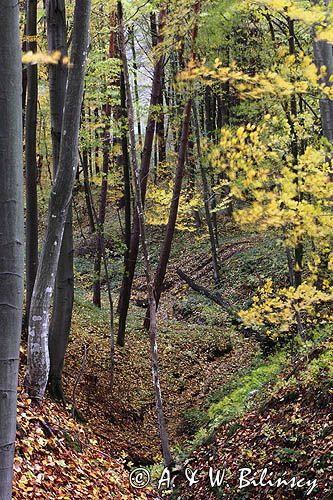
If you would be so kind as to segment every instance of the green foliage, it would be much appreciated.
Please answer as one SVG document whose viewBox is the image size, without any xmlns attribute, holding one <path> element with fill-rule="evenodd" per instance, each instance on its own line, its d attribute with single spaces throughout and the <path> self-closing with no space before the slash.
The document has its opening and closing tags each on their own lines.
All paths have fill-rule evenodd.
<svg viewBox="0 0 333 500">
<path fill-rule="evenodd" d="M 327 349 L 317 358 L 310 362 L 308 366 L 306 371 L 302 373 L 301 380 L 308 386 L 315 388 L 319 386 L 323 388 L 326 387 L 328 390 L 333 387 L 333 343 L 331 342 L 327 344 Z"/>
<path fill-rule="evenodd" d="M 273 356 L 265 363 L 262 362 L 248 373 L 237 378 L 233 383 L 229 385 L 230 391 L 225 394 L 227 388 L 224 388 L 222 399 L 216 403 L 213 403 L 208 409 L 207 414 L 209 421 L 204 428 L 200 429 L 195 436 L 193 442 L 194 448 L 203 442 L 209 442 L 213 437 L 214 433 L 222 423 L 226 423 L 238 418 L 245 414 L 251 407 L 262 395 L 265 386 L 274 379 L 284 366 L 287 358 L 285 353 L 282 351 Z"/>
<path fill-rule="evenodd" d="M 190 291 L 183 299 L 174 303 L 173 310 L 177 317 L 192 323 L 196 323 L 214 326 L 222 326 L 225 324 L 226 318 L 219 305 L 213 304 L 210 300 Z"/>
<path fill-rule="evenodd" d="M 192 435 L 209 422 L 209 417 L 205 411 L 198 409 L 190 409 L 185 411 L 183 417 L 185 422 L 185 426 L 188 434 Z"/>
<path fill-rule="evenodd" d="M 285 355 L 282 353 L 278 353 L 271 358 L 268 362 L 259 366 L 243 377 L 239 381 L 239 387 L 226 396 L 219 402 L 212 405 L 208 410 L 208 414 L 213 424 L 224 422 L 228 421 L 242 414 L 251 402 L 253 396 L 261 391 L 266 384 L 273 379 L 281 369 L 285 360 Z"/>
<path fill-rule="evenodd" d="M 276 452 L 276 457 L 280 460 L 281 464 L 285 464 L 284 465 L 288 464 L 297 463 L 300 459 L 301 455 L 305 453 L 304 451 L 299 450 L 291 448 L 281 448 Z"/>
</svg>

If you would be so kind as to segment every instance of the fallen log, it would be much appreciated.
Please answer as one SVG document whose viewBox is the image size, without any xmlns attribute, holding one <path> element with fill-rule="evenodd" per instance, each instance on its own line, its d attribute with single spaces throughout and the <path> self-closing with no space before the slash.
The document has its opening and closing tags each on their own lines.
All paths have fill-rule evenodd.
<svg viewBox="0 0 333 500">
<path fill-rule="evenodd" d="M 264 353 L 269 353 L 274 349 L 275 345 L 274 341 L 264 333 L 254 329 L 245 325 L 236 308 L 224 297 L 220 293 L 212 291 L 205 287 L 197 283 L 185 273 L 181 270 L 177 269 L 177 273 L 181 279 L 187 283 L 193 290 L 208 298 L 216 303 L 226 311 L 232 320 L 232 324 L 240 328 L 245 337 L 253 337 L 260 343 Z"/>
<path fill-rule="evenodd" d="M 181 270 L 177 269 L 177 273 L 181 279 L 187 283 L 191 288 L 202 295 L 203 295 L 210 299 L 222 307 L 227 311 L 229 315 L 233 317 L 238 317 L 240 321 L 240 319 L 236 310 L 228 300 L 221 296 L 221 294 L 212 291 L 200 285 L 195 282 L 186 274 Z"/>
</svg>

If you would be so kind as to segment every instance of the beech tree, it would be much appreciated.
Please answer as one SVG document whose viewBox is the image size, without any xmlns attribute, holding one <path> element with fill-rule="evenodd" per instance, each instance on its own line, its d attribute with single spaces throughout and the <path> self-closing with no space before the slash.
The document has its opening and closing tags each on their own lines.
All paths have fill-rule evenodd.
<svg viewBox="0 0 333 500">
<path fill-rule="evenodd" d="M 108 96 L 107 101 L 103 106 L 102 110 L 105 123 L 103 137 L 103 148 L 102 183 L 100 193 L 98 216 L 98 220 L 99 230 L 96 237 L 96 256 L 94 265 L 95 279 L 93 289 L 93 304 L 100 308 L 101 306 L 101 273 L 102 249 L 102 242 L 104 227 L 107 202 L 108 178 L 110 163 L 111 138 L 110 134 L 111 106 L 110 97 Z M 108 57 L 112 59 L 116 58 L 116 35 L 115 31 L 116 27 L 116 13 L 112 12 L 110 16 L 110 31 Z"/>
<path fill-rule="evenodd" d="M 156 116 L 155 107 L 159 102 L 162 85 L 162 81 L 164 58 L 163 52 L 155 63 L 148 116 L 143 149 L 141 158 L 140 179 L 142 203 L 144 204 L 146 193 L 154 136 L 156 120 Z M 137 211 L 134 211 L 133 223 L 128 258 L 125 262 L 125 266 L 121 288 L 118 307 L 119 317 L 119 323 L 117 341 L 118 345 L 123 346 L 125 341 L 125 334 L 126 322 L 132 287 L 136 265 L 140 239 L 140 231 Z M 159 43 L 163 43 L 163 27 L 165 22 L 166 10 L 162 6 L 159 17 Z"/>
<path fill-rule="evenodd" d="M 19 3 L 15 0 L 3 0 L 2 5 L 2 27 L 0 31 L 0 53 L 2 69 L 0 76 L 0 201 L 1 209 L 0 250 L 0 499 L 10 500 L 12 496 L 12 473 L 16 427 L 16 411 L 20 337 L 22 321 L 23 293 L 23 194 L 22 181 L 23 177 L 22 166 L 22 81 L 21 50 L 19 28 Z"/>
<path fill-rule="evenodd" d="M 158 362 L 157 339 L 156 309 L 155 292 L 146 232 L 146 225 L 141 188 L 141 179 L 139 169 L 138 170 L 135 142 L 135 132 L 134 109 L 130 85 L 125 42 L 124 27 L 121 2 L 118 2 L 119 36 L 119 43 L 121 56 L 123 64 L 124 79 L 126 95 L 128 121 L 129 127 L 129 136 L 131 163 L 135 189 L 135 199 L 140 235 L 148 294 L 148 299 L 150 315 L 150 324 L 149 328 L 153 383 L 155 395 L 156 407 L 163 458 L 166 467 L 170 467 L 173 462 L 170 450 L 163 407 L 162 397 L 160 384 Z"/>
<path fill-rule="evenodd" d="M 28 65 L 27 72 L 27 98 L 25 122 L 25 152 L 26 166 L 25 170 L 26 178 L 26 280 L 26 320 L 28 319 L 31 299 L 34 283 L 36 277 L 38 262 L 38 213 L 37 190 L 37 173 L 36 150 L 37 114 L 38 82 L 38 68 L 37 64 Z M 26 30 L 27 42 L 27 49 L 35 53 L 37 49 L 37 0 L 28 0 L 26 4 L 27 8 Z"/>
<path fill-rule="evenodd" d="M 158 306 L 159 301 L 170 255 L 175 228 L 178 212 L 179 202 L 182 186 L 189 134 L 192 105 L 192 96 L 190 95 L 184 109 L 179 147 L 177 166 L 174 179 L 173 193 L 169 212 L 169 216 L 165 235 L 160 252 L 159 260 L 154 280 L 154 289 L 156 304 Z M 196 2 L 194 6 L 194 11 L 195 19 L 192 34 L 191 58 L 193 58 L 194 50 L 194 46 L 198 30 L 196 17 L 200 8 L 200 3 Z M 148 328 L 150 311 L 148 308 L 145 320 L 145 327 Z"/>
<path fill-rule="evenodd" d="M 57 399 L 64 400 L 61 380 L 65 354 L 68 342 L 71 323 L 74 293 L 73 254 L 72 217 L 72 207 L 70 203 L 68 210 L 61 247 L 56 279 L 52 315 L 49 334 L 49 345 L 50 363 L 49 386 L 51 395 Z M 52 148 L 53 170 L 53 176 L 56 176 L 59 160 L 61 140 L 61 131 L 67 79 L 67 65 L 62 62 L 67 55 L 67 39 L 65 2 L 61 0 L 47 0 L 46 8 L 48 49 L 51 54 L 55 51 L 61 52 L 60 64 L 49 65 L 49 80 Z"/>
<path fill-rule="evenodd" d="M 49 374 L 50 363 L 48 345 L 50 309 L 62 241 L 69 207 L 71 202 L 73 185 L 76 174 L 78 159 L 78 138 L 80 122 L 81 106 L 83 94 L 86 62 L 89 41 L 88 36 L 91 4 L 89 0 L 77 0 L 75 6 L 70 69 L 68 75 L 61 132 L 61 141 L 57 173 L 50 193 L 46 232 L 32 298 L 29 321 L 27 364 L 25 384 L 30 396 L 39 403 L 43 398 Z"/>
<path fill-rule="evenodd" d="M 314 32 L 314 39 L 313 43 L 314 49 L 314 57 L 315 63 L 319 72 L 321 67 L 325 67 L 326 71 L 322 78 L 322 83 L 329 86 L 333 85 L 330 79 L 333 74 L 333 49 L 332 44 L 324 40 L 316 40 L 316 35 Z M 333 101 L 323 94 L 320 100 L 320 111 L 322 127 L 324 136 L 330 141 L 333 142 Z M 328 9 L 329 6 L 329 1 L 325 0 L 325 4 Z M 313 3 L 318 4 L 317 0 Z"/>
</svg>

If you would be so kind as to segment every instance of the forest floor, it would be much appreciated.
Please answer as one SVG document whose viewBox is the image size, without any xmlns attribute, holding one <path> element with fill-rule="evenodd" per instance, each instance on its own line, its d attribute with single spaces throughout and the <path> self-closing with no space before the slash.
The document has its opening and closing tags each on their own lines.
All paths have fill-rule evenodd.
<svg viewBox="0 0 333 500">
<path fill-rule="evenodd" d="M 325 386 L 325 379 L 333 379 L 325 371 L 332 356 L 331 332 L 327 332 L 317 341 L 314 359 L 309 354 L 314 345 L 306 346 L 296 377 L 290 376 L 290 356 L 282 351 L 265 358 L 257 342 L 240 334 L 221 307 L 192 291 L 181 280 L 175 271 L 180 268 L 202 285 L 212 288 L 213 279 L 207 238 L 195 239 L 191 233 L 178 232 L 176 236 L 158 314 L 159 356 L 162 392 L 171 447 L 177 460 L 205 473 L 209 464 L 228 469 L 229 479 L 225 490 L 211 489 L 204 477 L 191 489 L 180 475 L 172 499 L 306 498 L 299 492 L 271 496 L 269 489 L 238 492 L 234 472 L 244 463 L 256 470 L 268 463 L 273 471 L 313 474 L 315 468 L 320 477 L 320 490 L 316 489 L 310 498 L 327 499 L 332 477 L 332 441 L 333 419 L 332 390 Z M 87 232 L 87 221 L 78 220 L 75 234 L 75 302 L 71 335 L 64 371 L 65 394 L 70 403 L 73 398 L 73 388 L 81 370 L 86 347 L 87 359 L 75 394 L 76 408 L 84 422 L 78 423 L 71 418 L 71 405 L 64 409 L 47 400 L 41 409 L 31 409 L 24 395 L 20 395 L 17 457 L 15 464 L 15 498 L 85 498 L 89 499 L 120 498 L 159 498 L 161 494 L 155 490 L 133 491 L 128 482 L 130 468 L 137 466 L 152 466 L 152 474 L 158 477 L 161 458 L 152 385 L 148 334 L 143 329 L 145 290 L 143 268 L 139 262 L 129 314 L 125 348 L 116 347 L 115 380 L 112 393 L 110 389 L 110 318 L 105 283 L 103 289 L 101 310 L 92 305 L 93 264 L 95 249 L 94 237 Z M 259 286 L 269 277 L 280 283 L 287 283 L 288 277 L 283 251 L 270 236 L 259 238 L 238 232 L 229 226 L 220 232 L 221 291 L 237 308 L 246 307 Z M 106 237 L 114 299 L 118 296 L 122 270 L 121 244 L 111 235 L 120 234 L 116 214 L 109 214 Z M 153 264 L 157 260 L 162 228 L 149 228 Z M 315 387 L 308 383 L 318 379 Z"/>
<path fill-rule="evenodd" d="M 88 360 L 84 375 L 77 391 L 77 403 L 79 411 L 89 423 L 93 423 L 97 434 L 106 438 L 111 449 L 121 451 L 128 462 L 135 464 L 152 464 L 161 460 L 154 397 L 151 381 L 151 371 L 148 334 L 142 328 L 145 310 L 141 305 L 145 298 L 144 277 L 139 270 L 134 286 L 132 303 L 129 314 L 125 348 L 116 347 L 115 381 L 112 394 L 109 389 L 110 371 L 109 353 L 110 349 L 109 310 L 106 294 L 103 295 L 103 307 L 101 311 L 91 304 L 91 277 L 82 272 L 79 277 L 80 287 L 77 291 L 71 337 L 64 374 L 66 395 L 71 399 L 71 391 L 80 368 L 85 344 L 88 349 Z M 158 320 L 161 385 L 170 440 L 172 448 L 180 447 L 193 432 L 192 423 L 185 418 L 193 409 L 200 411 L 207 407 L 210 397 L 239 372 L 252 366 L 260 354 L 256 341 L 231 334 L 231 326 L 228 317 L 220 307 L 189 291 L 175 271 L 181 265 L 183 270 L 202 283 L 211 286 L 211 263 L 206 249 L 196 248 L 189 244 L 191 236 L 179 234 L 178 245 L 188 249 L 180 256 L 175 251 L 169 267 L 165 290 L 159 308 Z M 221 262 L 230 261 L 233 257 L 253 248 L 254 242 L 249 239 L 237 237 L 221 246 Z M 239 291 L 243 301 L 246 286 Z M 82 269 L 82 257 L 79 263 Z M 237 293 L 234 286 L 233 293 Z"/>
</svg>

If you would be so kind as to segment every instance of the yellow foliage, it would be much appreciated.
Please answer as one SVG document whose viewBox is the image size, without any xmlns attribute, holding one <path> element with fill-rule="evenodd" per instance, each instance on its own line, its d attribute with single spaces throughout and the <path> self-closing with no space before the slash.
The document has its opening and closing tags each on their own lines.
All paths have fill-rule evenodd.
<svg viewBox="0 0 333 500">
<path fill-rule="evenodd" d="M 67 56 L 62 58 L 60 51 L 56 51 L 52 52 L 52 54 L 40 52 L 35 52 L 30 51 L 22 54 L 22 64 L 28 64 L 32 65 L 37 64 L 57 64 L 61 61 L 62 64 L 69 64 L 69 60 Z"/>
<path fill-rule="evenodd" d="M 166 225 L 168 221 L 169 209 L 173 194 L 173 182 L 171 179 L 165 187 L 159 187 L 154 184 L 150 184 L 147 191 L 146 202 L 147 207 L 146 212 L 146 220 L 149 225 Z M 194 212 L 202 207 L 202 196 L 200 192 L 189 193 L 189 189 L 183 189 L 182 193 L 180 197 L 176 226 L 177 230 L 194 232 L 195 230 Z"/>
<path fill-rule="evenodd" d="M 306 317 L 306 324 L 314 325 L 318 323 L 324 323 L 331 322 L 332 318 L 324 312 L 323 308 L 318 309 L 316 306 L 332 303 L 333 299 L 333 290 L 329 288 L 326 292 L 318 290 L 314 285 L 307 282 L 302 283 L 296 290 L 293 286 L 274 290 L 272 279 L 268 279 L 257 295 L 253 299 L 252 306 L 247 310 L 240 311 L 240 315 L 245 324 L 252 327 L 266 327 L 269 335 L 274 338 L 278 335 L 278 331 L 282 332 L 286 332 L 290 330 L 290 325 L 294 324 L 296 313 L 305 320 Z"/>
<path fill-rule="evenodd" d="M 255 226 L 257 231 L 265 231 L 269 229 L 283 229 L 286 246 L 293 247 L 307 235 L 318 242 L 333 237 L 333 219 L 330 215 L 331 211 L 332 184 L 329 180 L 330 168 L 326 160 L 327 151 L 308 146 L 303 155 L 299 155 L 297 167 L 290 155 L 284 157 L 279 134 L 270 129 L 268 123 L 254 127 L 239 127 L 234 134 L 229 128 L 222 129 L 220 141 L 211 154 L 211 162 L 217 171 L 223 171 L 229 180 L 230 193 L 228 197 L 243 201 L 253 200 L 234 212 L 235 219 L 240 226 Z"/>
</svg>

